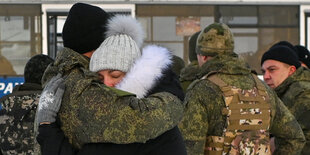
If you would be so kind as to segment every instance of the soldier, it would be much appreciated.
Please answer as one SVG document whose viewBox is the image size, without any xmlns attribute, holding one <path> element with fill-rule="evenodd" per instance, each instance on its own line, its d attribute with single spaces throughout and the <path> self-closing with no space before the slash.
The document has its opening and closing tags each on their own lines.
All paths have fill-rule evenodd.
<svg viewBox="0 0 310 155">
<path fill-rule="evenodd" d="M 143 29 L 139 22 L 130 16 L 117 15 L 112 18 L 110 23 L 115 23 L 113 24 L 108 24 L 108 30 L 106 34 L 113 34 L 108 37 L 93 54 L 90 60 L 90 70 L 99 74 L 103 83 L 108 86 L 133 93 L 141 98 L 157 92 L 162 92 L 164 91 L 172 93 L 182 100 L 184 99 L 183 91 L 178 81 L 178 76 L 174 74 L 171 68 L 172 62 L 172 53 L 165 48 L 153 45 L 144 47 L 141 53 L 140 48 L 139 48 L 143 41 L 143 36 L 138 34 L 143 34 Z M 96 154 L 127 154 L 125 155 L 149 154 L 186 155 L 185 145 L 181 134 L 177 126 L 174 128 L 155 138 L 144 143 L 136 143 L 124 145 L 105 143 L 95 143 L 83 145 L 78 154 L 83 154 L 84 152 L 88 154 L 92 152 Z M 54 141 L 50 145 L 59 145 L 60 150 L 65 148 L 70 149 L 72 148 L 64 146 L 65 141 L 61 142 L 61 136 L 58 141 Z M 45 132 L 50 134 L 54 132 L 47 128 L 43 129 L 41 127 L 41 131 L 45 130 Z M 50 147 L 43 147 L 42 152 L 45 152 L 45 149 L 50 149 Z M 44 141 L 45 137 L 41 137 L 41 133 L 38 138 Z M 69 155 L 71 153 L 63 152 L 61 154 Z M 131 33 L 135 30 L 140 33 Z M 157 57 L 153 57 L 155 53 Z M 42 144 L 48 146 L 50 144 Z M 102 119 L 106 119 L 104 116 Z"/>
<path fill-rule="evenodd" d="M 97 49 L 105 38 L 106 25 L 110 16 L 101 8 L 81 3 L 76 3 L 70 10 L 63 29 L 64 49 L 58 53 L 55 63 L 48 68 L 44 75 L 43 80 L 46 83 L 59 74 L 65 75 L 64 79 L 66 87 L 62 100 L 60 109 L 58 114 L 61 124 L 61 128 L 68 139 L 77 149 L 87 143 L 94 143 L 107 142 L 119 144 L 125 144 L 137 142 L 143 143 L 150 139 L 154 139 L 168 130 L 176 126 L 183 116 L 183 104 L 177 97 L 169 93 L 164 92 L 151 95 L 147 98 L 139 99 L 133 94 L 113 88 L 104 85 L 97 74 L 89 70 L 89 60 L 95 49 Z M 42 102 L 42 108 L 38 112 L 39 118 L 43 128 L 45 122 L 55 122 L 54 118 L 60 106 L 55 106 L 52 101 L 54 96 L 49 94 L 56 92 L 52 91 L 41 98 Z"/>
<path fill-rule="evenodd" d="M 3 107 L 0 111 L 0 146 L 1 150 L 4 155 L 15 154 L 33 154 L 39 150 L 38 146 L 34 148 L 35 144 L 34 127 L 34 123 L 35 115 L 40 95 L 42 90 L 41 81 L 43 74 L 48 65 L 53 62 L 53 59 L 48 56 L 44 55 L 35 55 L 28 61 L 25 67 L 24 72 L 25 84 L 15 86 L 12 93 L 8 95 L 4 96 L 0 99 L 1 106 Z"/>
<path fill-rule="evenodd" d="M 184 92 L 186 92 L 186 90 L 191 83 L 197 78 L 197 74 L 199 73 L 199 68 L 196 53 L 195 48 L 196 50 L 196 45 L 198 34 L 199 36 L 200 31 L 199 31 L 192 35 L 189 41 L 189 55 L 190 65 L 189 63 L 186 67 L 181 70 L 180 77 L 181 86 L 182 86 Z"/>
<path fill-rule="evenodd" d="M 269 144 L 269 133 L 274 134 L 276 138 L 278 147 L 274 154 L 299 154 L 304 144 L 305 139 L 300 127 L 294 117 L 283 104 L 273 91 L 265 85 L 256 76 L 252 74 L 248 64 L 241 59 L 239 59 L 237 54 L 233 52 L 234 48 L 234 41 L 232 33 L 226 24 L 219 23 L 213 23 L 202 30 L 198 37 L 196 49 L 198 62 L 200 67 L 199 80 L 194 81 L 189 87 L 185 98 L 186 110 L 182 121 L 179 126 L 183 135 L 189 155 L 210 154 L 271 154 Z"/>
<path fill-rule="evenodd" d="M 261 60 L 263 76 L 266 83 L 273 89 L 274 89 L 278 96 L 283 102 L 293 115 L 294 115 L 302 129 L 306 139 L 306 144 L 302 151 L 302 154 L 310 154 L 310 125 L 309 121 L 310 113 L 310 108 L 309 104 L 310 96 L 310 72 L 307 68 L 302 67 L 295 52 L 289 48 L 282 46 L 274 46 L 267 51 L 263 56 Z"/>
</svg>

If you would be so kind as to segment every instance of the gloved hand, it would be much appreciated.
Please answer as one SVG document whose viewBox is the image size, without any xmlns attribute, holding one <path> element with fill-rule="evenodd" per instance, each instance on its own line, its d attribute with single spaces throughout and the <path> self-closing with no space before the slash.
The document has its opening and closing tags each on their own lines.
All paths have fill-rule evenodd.
<svg viewBox="0 0 310 155">
<path fill-rule="evenodd" d="M 46 122 L 50 122 L 51 123 L 56 121 L 56 117 L 61 105 L 62 99 L 64 92 L 65 88 L 64 79 L 63 79 L 61 74 L 57 74 L 59 75 L 53 77 L 48 83 L 43 90 L 41 95 L 38 107 L 37 114 L 37 119 L 38 123 Z"/>
</svg>

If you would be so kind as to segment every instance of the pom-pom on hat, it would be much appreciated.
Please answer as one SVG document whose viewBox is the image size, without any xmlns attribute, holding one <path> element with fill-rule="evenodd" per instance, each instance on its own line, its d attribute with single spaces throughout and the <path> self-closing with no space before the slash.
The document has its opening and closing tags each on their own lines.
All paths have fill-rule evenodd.
<svg viewBox="0 0 310 155">
<path fill-rule="evenodd" d="M 109 18 L 109 14 L 99 7 L 83 3 L 77 3 L 72 6 L 70 10 L 67 18 L 64 24 L 62 35 L 64 47 L 67 47 L 81 54 L 89 52 L 98 48 L 105 38 L 106 25 Z"/>
<path fill-rule="evenodd" d="M 124 72 L 128 72 L 131 67 L 137 58 L 141 57 L 140 47 L 142 46 L 144 34 L 141 24 L 137 20 L 130 16 L 116 15 L 110 19 L 106 29 L 108 29 L 106 33 L 107 38 L 105 40 L 100 46 L 93 54 L 90 61 L 90 71 L 97 72 L 101 70 L 111 69 L 112 70 L 118 70 Z"/>
</svg>

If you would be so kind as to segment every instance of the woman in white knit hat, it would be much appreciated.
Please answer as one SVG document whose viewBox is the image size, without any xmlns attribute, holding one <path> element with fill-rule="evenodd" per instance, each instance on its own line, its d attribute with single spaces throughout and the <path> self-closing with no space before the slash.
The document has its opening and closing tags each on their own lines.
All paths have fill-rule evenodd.
<svg viewBox="0 0 310 155">
<path fill-rule="evenodd" d="M 107 38 L 93 54 L 90 61 L 90 70 L 98 73 L 101 77 L 102 82 L 111 87 L 115 87 L 122 90 L 136 94 L 140 99 L 154 93 L 162 91 L 166 91 L 178 96 L 182 101 L 184 97 L 182 89 L 178 81 L 178 77 L 171 71 L 172 59 L 171 52 L 165 48 L 153 45 L 147 46 L 140 51 L 143 41 L 143 30 L 140 24 L 134 18 L 126 16 L 115 16 L 108 25 Z M 161 154 L 174 155 L 186 154 L 184 142 L 177 126 L 153 140 L 149 140 L 146 144 L 130 144 L 129 151 L 125 150 L 124 154 Z M 113 147 L 121 147 L 117 145 Z"/>
<path fill-rule="evenodd" d="M 140 48 L 143 42 L 143 30 L 139 22 L 130 16 L 122 16 L 118 15 L 110 19 L 108 26 L 107 38 L 93 54 L 90 61 L 90 70 L 99 74 L 101 78 L 100 79 L 105 85 L 135 94 L 140 98 L 142 98 L 154 93 L 166 91 L 175 95 L 181 100 L 185 98 L 181 87 L 179 83 L 177 75 L 173 73 L 171 69 L 172 61 L 172 54 L 165 48 L 153 45 L 147 46 L 141 52 Z M 56 142 L 52 145 L 58 144 L 60 152 L 63 150 L 69 150 L 73 150 L 71 154 L 79 153 L 77 154 L 93 154 L 142 155 L 185 155 L 186 151 L 182 136 L 177 126 L 172 129 L 167 131 L 155 139 L 150 140 L 145 143 L 118 144 L 104 143 L 98 143 L 86 144 L 79 150 L 74 150 L 72 146 L 68 145 L 68 141 Z"/>
<path fill-rule="evenodd" d="M 159 46 L 153 45 L 146 46 L 141 53 L 140 48 L 143 43 L 143 38 L 144 36 L 142 27 L 138 21 L 129 16 L 121 16 L 119 15 L 112 18 L 109 22 L 106 34 L 107 38 L 93 54 L 90 61 L 90 70 L 98 73 L 102 78 L 102 82 L 111 87 L 115 87 L 122 90 L 136 94 L 140 98 L 147 96 L 152 88 L 158 87 L 160 81 L 165 81 L 165 85 L 169 85 L 171 89 L 178 88 L 178 81 L 168 80 L 168 75 L 173 76 L 171 72 L 172 58 L 171 52 L 164 48 Z M 183 99 L 184 97 L 183 93 L 177 91 L 170 92 Z M 166 80 L 160 80 L 165 76 Z M 175 83 L 175 86 L 170 85 Z"/>
</svg>

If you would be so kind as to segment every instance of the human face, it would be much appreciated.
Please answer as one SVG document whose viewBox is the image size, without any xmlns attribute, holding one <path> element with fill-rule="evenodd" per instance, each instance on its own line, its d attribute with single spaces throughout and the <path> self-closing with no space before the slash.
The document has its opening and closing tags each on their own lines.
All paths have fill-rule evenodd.
<svg viewBox="0 0 310 155">
<path fill-rule="evenodd" d="M 262 65 L 262 71 L 264 80 L 268 86 L 274 89 L 275 88 L 279 86 L 282 82 L 296 71 L 296 67 L 295 66 L 291 66 L 287 64 L 274 60 L 266 60 Z"/>
<path fill-rule="evenodd" d="M 100 70 L 102 71 L 98 71 L 98 73 L 102 82 L 106 85 L 110 87 L 114 87 L 123 79 L 126 74 L 126 73 L 121 71 L 115 70 Z"/>
</svg>

